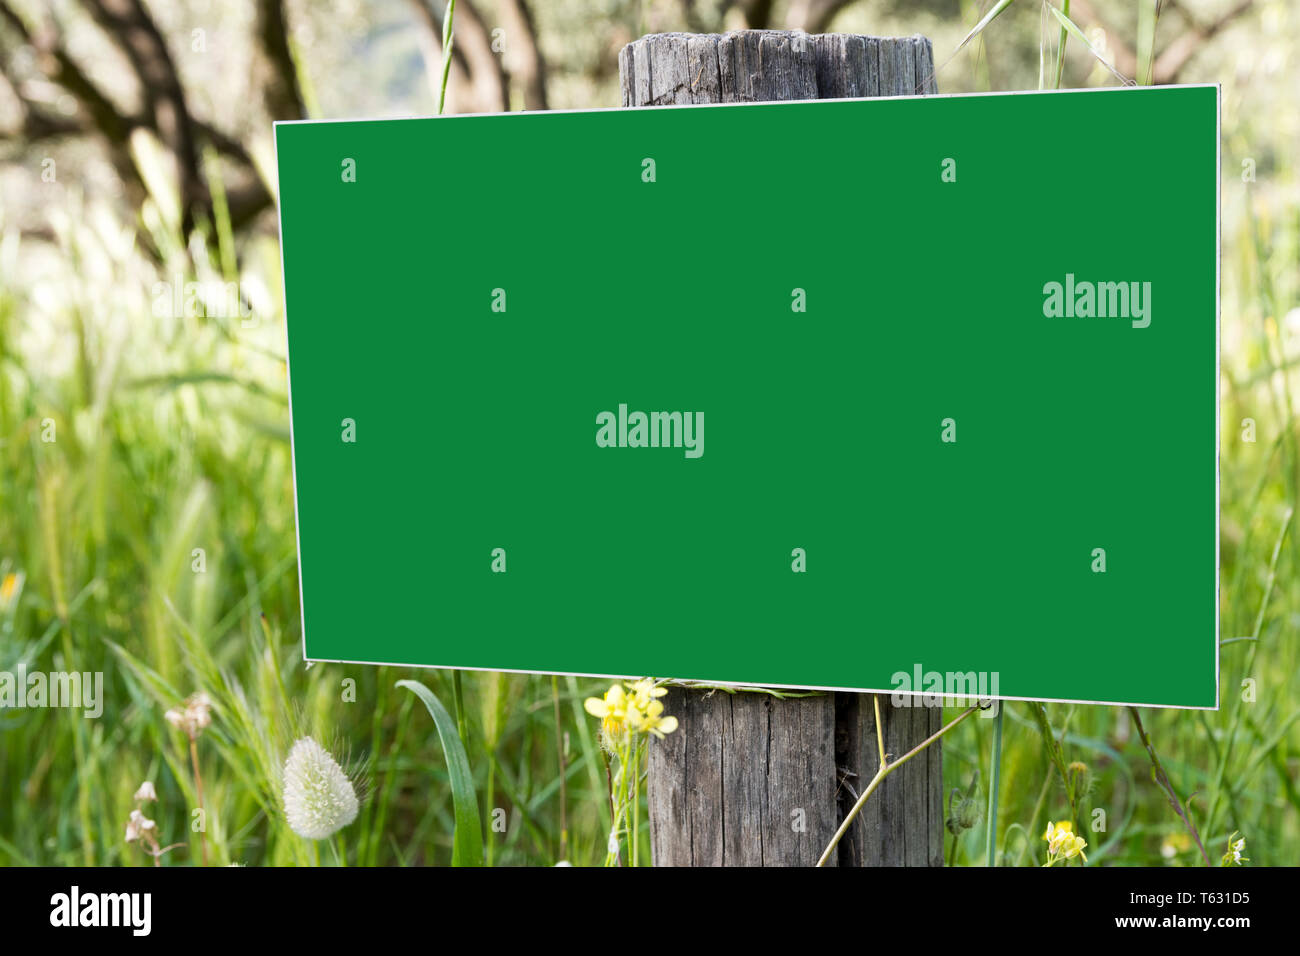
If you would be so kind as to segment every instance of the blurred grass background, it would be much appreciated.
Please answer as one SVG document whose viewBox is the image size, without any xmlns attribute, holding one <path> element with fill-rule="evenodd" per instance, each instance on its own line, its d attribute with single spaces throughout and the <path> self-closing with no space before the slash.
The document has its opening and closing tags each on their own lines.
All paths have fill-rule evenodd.
<svg viewBox="0 0 1300 956">
<path fill-rule="evenodd" d="M 284 361 L 284 317 L 270 165 L 270 119 L 432 114 L 440 79 L 442 4 L 433 0 L 358 0 L 326 7 L 271 0 L 91 4 L 0 2 L 0 590 L 0 669 L 103 671 L 104 715 L 88 721 L 75 711 L 0 709 L 0 862 L 11 864 L 150 864 L 122 835 L 140 781 L 154 780 L 160 800 L 151 810 L 172 866 L 201 859 L 188 741 L 162 714 L 199 689 L 213 696 L 216 720 L 198 743 L 212 863 L 447 864 L 455 821 L 445 759 L 428 712 L 394 681 L 411 676 L 462 707 L 490 862 L 504 865 L 602 862 L 611 814 L 597 724 L 581 707 L 604 683 L 561 677 L 466 673 L 459 695 L 449 672 L 302 664 Z M 1299 10 L 1287 2 L 1076 2 L 1065 7 L 1097 51 L 1138 81 L 1222 83 L 1222 710 L 1144 712 L 1148 735 L 1215 864 L 1237 831 L 1254 866 L 1300 862 L 1299 542 L 1288 522 L 1300 488 L 1300 305 Z M 1053 85 L 1059 25 L 1041 2 L 1013 3 L 950 60 L 962 39 L 994 5 L 969 1 L 762 2 L 460 1 L 447 109 L 481 111 L 617 105 L 617 49 L 643 32 L 773 26 L 932 37 L 941 92 L 1037 88 L 1045 62 Z M 1120 707 L 1047 705 L 1086 827 L 1103 810 L 1106 829 L 1086 834 L 1091 864 L 1197 865 L 1202 857 L 1153 776 L 1131 713 Z M 1045 824 L 1069 816 L 1068 797 L 1029 704 L 1007 706 L 997 842 L 1003 864 L 1041 864 Z M 295 734 L 310 733 L 353 766 L 368 792 L 360 816 L 319 854 L 288 829 L 279 810 L 278 768 Z M 1141 230 L 1158 243 L 1161 224 L 1065 185 L 1045 202 L 1044 242 L 1076 216 L 1104 217 L 1117 230 Z M 967 720 L 944 741 L 947 787 L 988 782 L 991 721 Z M 1079 42 L 1067 44 L 1062 86 L 1118 83 Z M 167 284 L 238 289 L 236 309 L 218 295 L 175 311 Z M 984 862 L 981 824 L 949 841 L 955 863 Z M 1119 142 L 1138 175 L 1158 175 L 1159 159 Z M 1062 654 L 1061 667 L 1112 666 L 1078 646 Z M 1079 131 L 1043 129 L 1065 151 Z M 432 223 L 432 237 L 454 236 L 455 223 Z M 490 828 L 499 807 L 505 832 Z"/>
</svg>

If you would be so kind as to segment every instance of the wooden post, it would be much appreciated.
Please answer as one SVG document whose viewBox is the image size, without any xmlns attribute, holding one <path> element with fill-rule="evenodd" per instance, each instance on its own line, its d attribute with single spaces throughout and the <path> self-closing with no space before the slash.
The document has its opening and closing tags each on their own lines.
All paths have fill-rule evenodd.
<svg viewBox="0 0 1300 956">
<path fill-rule="evenodd" d="M 761 693 L 674 688 L 665 699 L 667 712 L 680 718 L 680 730 L 652 746 L 649 763 L 649 812 L 655 865 L 813 865 L 879 764 L 872 696 L 842 693 L 783 700 Z M 840 34 L 816 35 L 778 31 L 743 31 L 719 35 L 665 34 L 645 36 L 621 49 L 619 61 L 623 106 L 635 106 L 902 95 L 936 92 L 931 44 L 925 37 L 887 38 Z M 838 865 L 943 865 L 942 754 L 938 743 L 889 776 L 871 798 L 831 860 Z M 899 757 L 940 728 L 940 707 L 893 708 L 884 694 L 880 698 L 885 751 Z"/>
</svg>

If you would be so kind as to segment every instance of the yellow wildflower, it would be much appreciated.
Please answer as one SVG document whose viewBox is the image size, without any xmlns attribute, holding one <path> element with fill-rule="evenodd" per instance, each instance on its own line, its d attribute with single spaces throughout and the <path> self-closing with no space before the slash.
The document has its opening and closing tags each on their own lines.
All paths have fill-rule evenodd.
<svg viewBox="0 0 1300 956">
<path fill-rule="evenodd" d="M 646 712 L 651 704 L 656 699 L 667 695 L 667 688 L 660 686 L 656 686 L 652 678 L 643 678 L 628 686 L 633 701 L 633 705 L 638 711 Z"/>
<path fill-rule="evenodd" d="M 602 730 L 608 740 L 618 740 L 627 733 L 648 733 L 660 739 L 678 728 L 677 718 L 663 715 L 664 706 L 660 698 L 667 694 L 667 689 L 656 685 L 653 679 L 645 678 L 632 683 L 612 686 L 603 698 L 588 698 L 584 703 L 585 710 L 602 721 Z"/>
<path fill-rule="evenodd" d="M 1072 822 L 1067 820 L 1056 823 L 1049 822 L 1043 837 L 1048 842 L 1048 861 L 1045 865 L 1049 867 L 1060 860 L 1067 860 L 1079 856 L 1086 862 L 1086 855 L 1083 851 L 1087 844 L 1084 839 L 1074 834 Z"/>
<path fill-rule="evenodd" d="M 18 589 L 19 583 L 18 575 L 14 573 L 9 573 L 4 576 L 3 581 L 0 585 L 0 607 L 7 607 L 13 599 Z"/>
<path fill-rule="evenodd" d="M 622 734 L 626 726 L 628 716 L 629 700 L 622 685 L 614 684 L 603 698 L 587 698 L 584 703 L 585 710 L 590 714 L 602 720 L 602 730 L 610 737 L 616 737 Z"/>
<path fill-rule="evenodd" d="M 677 729 L 678 721 L 676 716 L 663 716 L 664 704 L 658 700 L 650 700 L 644 709 L 637 708 L 629 711 L 629 719 L 634 731 L 649 733 L 662 740 L 666 734 L 671 733 Z"/>
</svg>

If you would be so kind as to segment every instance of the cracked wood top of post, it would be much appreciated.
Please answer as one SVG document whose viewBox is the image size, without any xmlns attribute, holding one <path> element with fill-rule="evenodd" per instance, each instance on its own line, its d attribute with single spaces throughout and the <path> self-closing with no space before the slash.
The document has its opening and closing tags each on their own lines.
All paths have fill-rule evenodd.
<svg viewBox="0 0 1300 956">
<path fill-rule="evenodd" d="M 813 35 L 797 31 L 750 30 L 716 34 L 663 33 L 644 36 L 626 45 L 619 53 L 622 106 L 640 106 L 777 101 L 937 93 L 931 42 L 921 35 L 899 38 L 837 33 Z"/>
</svg>

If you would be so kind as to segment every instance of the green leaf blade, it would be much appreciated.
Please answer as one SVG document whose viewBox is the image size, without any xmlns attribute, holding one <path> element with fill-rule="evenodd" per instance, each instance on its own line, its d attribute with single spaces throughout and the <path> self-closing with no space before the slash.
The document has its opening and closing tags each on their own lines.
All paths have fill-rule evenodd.
<svg viewBox="0 0 1300 956">
<path fill-rule="evenodd" d="M 472 773 L 466 751 L 458 733 L 455 720 L 433 692 L 421 682 L 410 680 L 400 680 L 395 685 L 411 691 L 422 701 L 433 718 L 446 759 L 452 788 L 455 825 L 453 840 L 452 866 L 482 866 L 484 858 L 484 851 L 480 817 Z"/>
</svg>

